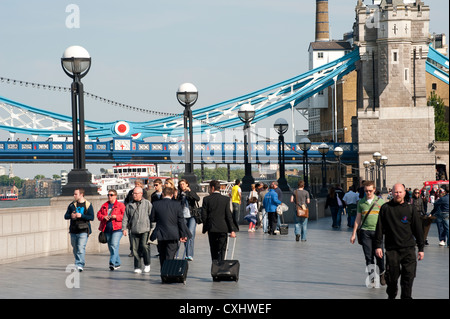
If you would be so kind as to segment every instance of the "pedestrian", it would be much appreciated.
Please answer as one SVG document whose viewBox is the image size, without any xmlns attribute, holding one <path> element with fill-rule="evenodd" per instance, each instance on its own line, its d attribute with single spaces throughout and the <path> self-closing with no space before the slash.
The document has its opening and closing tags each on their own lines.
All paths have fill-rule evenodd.
<svg viewBox="0 0 450 319">
<path fill-rule="evenodd" d="M 151 202 L 143 198 L 143 191 L 141 187 L 136 187 L 133 192 L 133 201 L 127 204 L 122 224 L 123 235 L 126 236 L 130 233 L 132 244 L 132 251 L 134 259 L 134 272 L 138 274 L 142 273 L 142 264 L 140 255 L 141 253 L 144 261 L 144 273 L 150 273 L 150 245 L 148 240 L 151 228 L 150 216 L 152 207 Z"/>
<path fill-rule="evenodd" d="M 255 184 L 251 184 L 251 190 L 248 196 L 247 201 L 247 205 L 250 203 L 250 199 L 254 197 L 254 198 L 258 199 L 258 193 L 256 189 L 256 185 Z"/>
<path fill-rule="evenodd" d="M 384 254 L 386 255 L 386 279 L 387 287 L 386 291 L 389 299 L 395 299 L 398 291 L 397 283 L 400 276 L 401 296 L 402 299 L 411 299 L 413 283 L 416 274 L 417 260 L 421 260 L 424 258 L 424 245 L 422 227 L 419 214 L 413 205 L 409 205 L 405 200 L 406 191 L 404 186 L 399 183 L 394 185 L 393 190 L 393 199 L 382 206 L 380 210 L 376 228 L 376 254 L 378 258 L 383 258 Z M 415 247 L 416 243 L 418 247 L 418 254 L 416 260 L 416 252 Z M 385 253 L 383 253 L 383 234 L 384 238 Z"/>
<path fill-rule="evenodd" d="M 278 183 L 277 181 L 273 181 L 271 184 L 271 185 L 277 194 L 278 198 L 278 200 L 282 202 L 283 194 L 282 190 L 279 188 Z M 277 213 L 277 222 L 276 233 L 279 233 L 280 228 L 281 224 L 281 215 L 278 215 Z"/>
<path fill-rule="evenodd" d="M 340 228 L 341 222 L 341 216 L 343 209 L 343 204 L 336 191 L 336 187 L 330 187 L 326 200 L 325 207 L 325 209 L 330 208 L 332 219 L 332 228 Z"/>
<path fill-rule="evenodd" d="M 162 191 L 163 187 L 162 180 L 158 178 L 153 181 L 154 191 L 151 196 L 151 203 L 153 203 L 158 200 L 162 199 Z"/>
<path fill-rule="evenodd" d="M 176 199 L 178 195 L 178 192 L 175 186 L 175 184 L 172 178 L 167 178 L 164 183 L 164 188 L 169 187 L 173 189 L 174 190 L 172 199 Z"/>
<path fill-rule="evenodd" d="M 209 185 L 210 187 L 209 192 L 211 194 L 203 199 L 202 210 L 202 214 L 203 226 L 202 233 L 208 232 L 208 236 L 210 248 L 210 252 L 212 260 L 221 261 L 225 259 L 226 250 L 228 239 L 228 233 L 232 238 L 237 237 L 235 233 L 237 229 L 230 209 L 230 199 L 226 196 L 220 194 L 220 182 L 216 180 L 212 180 Z"/>
<path fill-rule="evenodd" d="M 371 283 L 373 286 L 375 283 L 375 279 L 379 277 L 379 281 L 381 285 L 385 285 L 385 272 L 384 257 L 379 257 L 375 255 L 376 243 L 376 239 L 375 232 L 378 219 L 378 215 L 381 207 L 384 203 L 384 200 L 375 196 L 375 185 L 373 181 L 365 181 L 364 186 L 365 196 L 357 202 L 357 213 L 352 234 L 350 239 L 350 243 L 354 244 L 358 228 L 360 228 L 360 234 L 361 244 L 365 258 L 367 268 L 370 276 L 371 276 L 375 270 L 375 276 L 370 277 L 373 279 Z M 374 269 L 370 269 L 370 266 L 375 264 L 376 260 L 377 271 Z"/>
<path fill-rule="evenodd" d="M 186 260 L 193 261 L 194 253 L 194 243 L 197 224 L 196 218 L 192 214 L 193 210 L 195 209 L 200 198 L 195 191 L 190 189 L 188 181 L 185 179 L 181 179 L 178 184 L 178 195 L 177 199 L 181 204 L 182 209 L 186 224 L 192 236 L 185 242 Z"/>
<path fill-rule="evenodd" d="M 269 192 L 264 196 L 264 199 L 263 204 L 268 215 L 268 233 L 272 235 L 276 235 L 275 231 L 277 226 L 277 215 L 278 215 L 276 211 L 277 207 L 282 203 L 278 198 L 278 196 L 275 190 L 274 185 L 275 184 L 271 183 L 269 188 Z"/>
<path fill-rule="evenodd" d="M 75 266 L 79 272 L 83 271 L 85 264 L 85 250 L 89 235 L 92 233 L 91 228 L 90 221 L 94 220 L 94 210 L 92 204 L 84 198 L 85 190 L 82 188 L 78 188 L 74 190 L 74 200 L 70 203 L 64 216 L 65 220 L 70 220 L 69 230 L 73 252 L 75 259 Z"/>
<path fill-rule="evenodd" d="M 356 216 L 357 208 L 357 204 L 359 200 L 359 194 L 355 192 L 355 185 L 351 185 L 353 186 L 350 186 L 348 192 L 344 195 L 343 200 L 346 206 L 347 216 L 347 225 L 349 228 L 353 228 Z"/>
<path fill-rule="evenodd" d="M 430 214 L 436 217 L 436 222 L 438 229 L 438 234 L 440 243 L 438 244 L 441 246 L 445 246 L 445 240 L 447 240 L 447 247 L 449 247 L 449 202 L 448 187 L 443 187 L 438 190 L 439 199 L 435 201 L 433 209 Z"/>
<path fill-rule="evenodd" d="M 110 251 L 109 269 L 113 271 L 121 267 L 121 262 L 119 252 L 119 245 L 123 234 L 122 229 L 122 222 L 125 211 L 125 205 L 117 200 L 117 191 L 111 188 L 108 192 L 108 201 L 103 204 L 97 213 L 97 217 L 100 222 L 99 230 L 105 234 L 109 251 Z"/>
<path fill-rule="evenodd" d="M 257 219 L 258 208 L 257 207 L 257 198 L 255 197 L 250 197 L 249 199 L 249 203 L 246 208 L 246 212 L 248 212 L 248 214 L 243 218 L 249 222 L 249 227 L 248 232 L 254 232 L 255 230 Z"/>
<path fill-rule="evenodd" d="M 305 185 L 303 179 L 298 182 L 298 189 L 294 191 L 293 195 L 291 197 L 291 202 L 295 204 L 299 209 L 299 207 L 303 209 L 310 203 L 310 196 L 308 191 L 304 190 Z M 308 217 L 302 217 L 297 214 L 295 216 L 295 238 L 297 242 L 301 239 L 302 243 L 307 240 L 307 229 Z"/>
<path fill-rule="evenodd" d="M 185 217 L 183 215 L 183 208 L 179 202 L 172 200 L 175 190 L 170 187 L 165 187 L 163 190 L 163 199 L 156 202 L 152 205 L 150 221 L 157 224 L 150 238 L 152 241 L 157 240 L 159 244 L 157 244 L 159 255 L 161 270 L 165 260 L 170 260 L 174 259 L 179 247 L 179 242 L 185 243 L 192 235 L 186 225 Z"/>
<path fill-rule="evenodd" d="M 433 216 L 430 215 L 432 214 L 427 214 L 424 206 L 424 202 L 422 196 L 421 198 L 420 190 L 417 188 L 413 190 L 411 203 L 419 214 L 421 220 L 424 239 L 424 245 L 428 245 L 427 237 L 432 221 Z"/>
<path fill-rule="evenodd" d="M 268 220 L 267 213 L 263 204 L 264 198 L 266 194 L 267 194 L 269 190 L 269 186 L 267 184 L 263 184 L 262 189 L 258 195 L 258 204 L 262 227 L 263 229 L 263 233 L 267 233 L 268 231 Z"/>
<path fill-rule="evenodd" d="M 232 208 L 233 219 L 238 231 L 239 227 L 240 210 L 241 200 L 242 194 L 240 186 L 240 180 L 236 178 L 235 183 L 235 184 L 232 188 L 231 192 Z"/>
</svg>

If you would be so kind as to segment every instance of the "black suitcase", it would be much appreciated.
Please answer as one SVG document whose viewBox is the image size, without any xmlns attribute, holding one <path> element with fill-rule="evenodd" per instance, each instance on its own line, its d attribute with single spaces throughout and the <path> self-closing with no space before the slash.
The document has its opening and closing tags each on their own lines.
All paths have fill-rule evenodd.
<svg viewBox="0 0 450 319">
<path fill-rule="evenodd" d="M 236 238 L 234 239 L 232 255 L 230 260 L 226 259 L 222 261 L 213 260 L 211 268 L 211 274 L 213 281 L 217 282 L 220 281 L 239 281 L 239 276 L 240 264 L 238 260 L 233 260 L 235 246 L 236 244 Z M 226 255 L 228 255 L 228 242 L 227 245 L 227 251 Z"/>
<path fill-rule="evenodd" d="M 169 260 L 165 260 L 161 270 L 161 278 L 163 283 L 181 283 L 186 284 L 186 280 L 188 271 L 188 261 L 184 259 L 177 259 L 177 256 L 176 259 Z M 178 252 L 177 255 L 178 257 Z"/>
<path fill-rule="evenodd" d="M 284 223 L 284 215 L 281 215 L 282 223 L 280 225 L 280 235 L 288 235 L 289 227 L 289 225 Z"/>
</svg>

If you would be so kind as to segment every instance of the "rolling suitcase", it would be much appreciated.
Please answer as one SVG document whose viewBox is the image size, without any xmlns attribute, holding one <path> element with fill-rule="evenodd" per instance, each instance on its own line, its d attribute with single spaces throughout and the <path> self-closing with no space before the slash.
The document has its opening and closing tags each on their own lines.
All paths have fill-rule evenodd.
<svg viewBox="0 0 450 319">
<path fill-rule="evenodd" d="M 238 281 L 239 277 L 240 264 L 238 260 L 233 260 L 235 247 L 236 243 L 236 238 L 234 238 L 233 248 L 230 260 L 226 259 L 222 261 L 213 260 L 211 268 L 211 275 L 214 282 L 223 281 Z M 227 243 L 226 255 L 228 255 L 228 250 L 229 240 Z"/>
<path fill-rule="evenodd" d="M 165 260 L 163 266 L 161 270 L 161 278 L 163 283 L 181 283 L 186 284 L 186 280 L 188 271 L 188 261 L 184 259 L 178 259 L 178 250 L 175 259 L 171 260 Z"/>
<path fill-rule="evenodd" d="M 280 235 L 288 235 L 289 225 L 285 223 L 284 222 L 284 215 L 281 215 L 282 223 L 280 225 Z"/>
</svg>

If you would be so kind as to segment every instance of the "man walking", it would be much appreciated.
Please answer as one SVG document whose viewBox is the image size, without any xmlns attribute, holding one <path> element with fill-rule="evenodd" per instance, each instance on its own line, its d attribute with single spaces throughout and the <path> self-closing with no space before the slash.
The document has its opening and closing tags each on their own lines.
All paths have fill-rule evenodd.
<svg viewBox="0 0 450 319">
<path fill-rule="evenodd" d="M 276 235 L 275 231 L 277 226 L 277 216 L 278 216 L 276 212 L 277 207 L 282 203 L 278 198 L 278 196 L 276 192 L 273 183 L 272 185 L 271 183 L 269 192 L 265 195 L 263 203 L 265 209 L 268 215 L 268 220 L 269 226 L 268 233 L 272 235 Z"/>
<path fill-rule="evenodd" d="M 170 260 L 175 258 L 176 253 L 179 247 L 179 242 L 186 242 L 188 238 L 193 236 L 187 227 L 183 213 L 182 207 L 178 201 L 171 200 L 174 194 L 174 189 L 169 187 L 163 188 L 163 199 L 156 201 L 153 205 L 150 218 L 151 222 L 156 222 L 156 226 L 151 236 L 150 240 L 158 240 L 158 249 L 161 269 L 166 259 Z"/>
<path fill-rule="evenodd" d="M 210 247 L 210 251 L 212 260 L 221 261 L 225 259 L 226 249 L 228 239 L 227 237 L 229 232 L 232 238 L 236 237 L 235 232 L 237 229 L 234 223 L 230 208 L 230 201 L 228 197 L 220 194 L 220 182 L 215 180 L 210 182 L 210 195 L 204 198 L 202 206 L 203 233 L 208 232 L 208 235 Z"/>
<path fill-rule="evenodd" d="M 85 249 L 88 239 L 89 234 L 91 234 L 91 228 L 90 221 L 94 220 L 94 209 L 90 202 L 85 199 L 84 196 L 85 192 L 83 188 L 74 189 L 74 201 L 70 203 L 65 214 L 64 218 L 70 221 L 69 231 L 71 239 L 71 244 L 73 248 L 73 252 L 75 259 L 75 266 L 79 272 L 83 271 L 85 264 Z"/>
<path fill-rule="evenodd" d="M 233 219 L 237 228 L 237 230 L 239 229 L 240 209 L 242 194 L 240 186 L 240 180 L 236 178 L 235 183 L 235 184 L 232 188 L 231 192 L 232 206 L 233 211 L 232 213 Z"/>
<path fill-rule="evenodd" d="M 395 184 L 393 188 L 393 199 L 381 207 L 378 220 L 376 227 L 376 254 L 378 258 L 383 258 L 383 235 L 385 236 L 386 272 L 387 293 L 389 299 L 395 299 L 398 290 L 397 286 L 397 282 L 400 276 L 401 294 L 401 299 L 411 299 L 413 282 L 415 277 L 417 264 L 415 247 L 416 243 L 418 247 L 418 260 L 424 259 L 424 243 L 422 225 L 419 214 L 413 205 L 409 205 L 404 199 L 406 194 L 406 190 L 402 184 Z"/>
<path fill-rule="evenodd" d="M 378 273 L 380 276 L 380 281 L 381 285 L 385 285 L 385 269 L 383 256 L 379 257 L 375 255 L 376 241 L 375 232 L 378 219 L 378 215 L 381 207 L 385 202 L 374 194 L 376 189 L 373 181 L 364 181 L 364 188 L 365 196 L 357 203 L 357 215 L 355 221 L 353 230 L 350 241 L 353 245 L 355 241 L 357 229 L 361 224 L 360 231 L 363 251 L 365 256 L 366 266 L 374 265 L 374 259 L 376 259 L 376 265 L 378 268 Z M 373 286 L 375 284 L 375 280 L 372 283 Z M 369 275 L 374 271 L 373 269 Z"/>
<path fill-rule="evenodd" d="M 129 230 L 130 231 L 132 251 L 134 259 L 134 272 L 139 274 L 142 273 L 140 253 L 142 254 L 144 261 L 144 272 L 150 272 L 150 246 L 148 242 L 151 227 L 150 218 L 152 206 L 149 200 L 143 198 L 143 191 L 141 187 L 135 187 L 133 191 L 133 200 L 127 204 L 122 223 L 122 228 L 124 236 L 127 236 Z"/>
</svg>

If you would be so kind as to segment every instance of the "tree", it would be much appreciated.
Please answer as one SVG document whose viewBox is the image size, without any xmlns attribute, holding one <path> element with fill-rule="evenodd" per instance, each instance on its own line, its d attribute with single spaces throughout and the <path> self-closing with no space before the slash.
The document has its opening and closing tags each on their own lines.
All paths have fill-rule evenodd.
<svg viewBox="0 0 450 319">
<path fill-rule="evenodd" d="M 433 106 L 435 115 L 435 141 L 449 141 L 449 123 L 445 116 L 446 114 L 446 107 L 442 98 L 438 96 L 435 92 L 431 92 L 430 99 L 429 97 L 428 104 L 429 106 Z"/>
<path fill-rule="evenodd" d="M 45 176 L 41 174 L 39 174 L 35 176 L 34 179 L 35 180 L 45 179 Z"/>
</svg>

